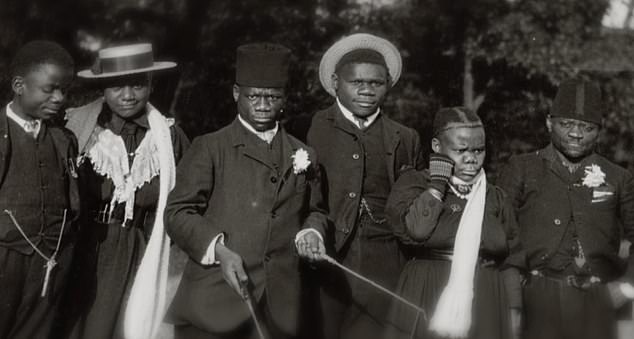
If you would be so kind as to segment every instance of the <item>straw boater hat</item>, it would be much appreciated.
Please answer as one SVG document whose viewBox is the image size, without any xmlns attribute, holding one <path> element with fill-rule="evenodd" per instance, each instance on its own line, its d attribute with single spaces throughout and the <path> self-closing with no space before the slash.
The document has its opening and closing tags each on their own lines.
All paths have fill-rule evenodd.
<svg viewBox="0 0 634 339">
<path fill-rule="evenodd" d="M 332 77 L 336 70 L 338 64 L 344 56 L 352 52 L 360 50 L 369 50 L 377 52 L 383 57 L 391 78 L 391 85 L 395 85 L 400 76 L 402 68 L 402 61 L 401 56 L 398 50 L 392 43 L 385 39 L 370 34 L 362 33 L 357 33 L 343 38 L 335 43 L 326 51 L 321 60 L 319 68 L 319 75 L 322 86 L 330 95 L 336 96 L 335 90 L 333 86 Z"/>
<path fill-rule="evenodd" d="M 94 79 L 115 77 L 133 74 L 150 72 L 160 70 L 176 67 L 176 63 L 164 61 L 154 61 L 152 46 L 150 43 L 139 43 L 137 44 L 126 45 L 102 49 L 98 52 L 98 56 L 93 66 L 89 69 L 78 72 L 78 77 L 89 79 Z"/>
</svg>

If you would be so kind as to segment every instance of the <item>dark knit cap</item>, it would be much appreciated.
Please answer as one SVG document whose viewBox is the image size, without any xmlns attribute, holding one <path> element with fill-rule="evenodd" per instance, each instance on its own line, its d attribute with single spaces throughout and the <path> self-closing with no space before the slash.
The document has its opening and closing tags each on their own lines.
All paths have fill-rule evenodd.
<svg viewBox="0 0 634 339">
<path fill-rule="evenodd" d="M 483 127 L 483 124 L 477 114 L 470 109 L 465 107 L 450 107 L 446 108 L 442 108 L 436 113 L 433 124 L 433 137 L 437 137 L 440 133 L 453 128 L 470 128 Z"/>
<path fill-rule="evenodd" d="M 559 88 L 551 109 L 551 116 L 581 120 L 601 124 L 602 118 L 603 108 L 600 89 L 597 84 L 579 79 L 568 80 L 562 83 Z"/>
<path fill-rule="evenodd" d="M 288 79 L 288 71 L 291 53 L 290 49 L 278 44 L 266 43 L 254 43 L 240 46 L 237 48 L 236 71 L 236 83 L 241 86 L 257 87 L 262 88 L 276 88 L 285 87 Z"/>
<path fill-rule="evenodd" d="M 387 70 L 387 65 L 385 60 L 383 56 L 378 52 L 374 50 L 368 49 L 358 49 L 350 52 L 346 54 L 340 59 L 335 68 L 335 72 L 339 72 L 340 68 L 348 64 L 357 63 L 365 63 L 374 64 L 382 66 Z"/>
</svg>

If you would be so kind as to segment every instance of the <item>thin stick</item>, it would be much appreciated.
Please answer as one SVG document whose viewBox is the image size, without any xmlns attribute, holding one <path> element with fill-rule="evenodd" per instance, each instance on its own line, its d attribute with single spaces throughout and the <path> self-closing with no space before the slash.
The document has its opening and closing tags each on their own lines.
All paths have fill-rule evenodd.
<svg viewBox="0 0 634 339">
<path fill-rule="evenodd" d="M 255 312 L 255 310 L 252 303 L 250 298 L 247 297 L 245 300 L 252 318 L 254 322 L 260 339 L 266 339 L 266 337 L 261 327 Z"/>
<path fill-rule="evenodd" d="M 426 322 L 427 316 L 425 310 L 400 296 L 380 285 L 356 272 L 352 270 L 341 264 L 331 257 L 326 254 L 321 254 L 322 258 L 331 264 L 339 268 L 358 279 L 363 281 L 369 284 L 379 290 L 389 295 L 395 299 L 412 308 L 419 312 L 423 317 Z"/>
<path fill-rule="evenodd" d="M 243 300 L 244 300 L 248 307 L 248 309 L 253 320 L 260 339 L 267 339 L 261 327 L 253 305 L 248 288 L 248 281 L 244 281 L 240 280 L 236 272 L 236 278 L 240 285 L 241 292 Z"/>
</svg>

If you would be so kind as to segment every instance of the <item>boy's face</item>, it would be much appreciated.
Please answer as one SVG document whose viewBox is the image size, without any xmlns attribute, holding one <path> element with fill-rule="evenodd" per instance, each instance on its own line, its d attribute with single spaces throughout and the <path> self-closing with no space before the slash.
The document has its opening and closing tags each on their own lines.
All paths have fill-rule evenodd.
<svg viewBox="0 0 634 339">
<path fill-rule="evenodd" d="M 451 158 L 455 162 L 453 175 L 464 181 L 469 182 L 476 177 L 483 165 L 485 157 L 485 132 L 482 127 L 472 128 L 461 127 L 447 130 L 443 132 L 436 138 L 432 138 L 432 149 L 437 153 L 441 153 Z"/>
<path fill-rule="evenodd" d="M 14 107 L 15 113 L 26 119 L 40 119 L 47 120 L 57 115 L 64 102 L 66 91 L 73 77 L 71 70 L 69 70 L 54 64 L 42 64 L 33 68 L 23 76 L 15 76 L 12 81 L 12 88 L 14 92 Z"/>
<path fill-rule="evenodd" d="M 365 118 L 375 113 L 383 102 L 388 92 L 389 86 L 389 80 L 388 73 L 385 67 L 379 65 L 367 63 L 352 63 L 342 66 L 338 73 L 333 75 L 334 86 L 338 98 L 343 106 L 359 117 Z"/>
<path fill-rule="evenodd" d="M 111 110 L 120 117 L 124 119 L 133 119 L 143 114 L 151 92 L 151 77 L 149 73 L 119 77 L 111 80 L 105 84 L 104 95 L 106 101 Z"/>
</svg>

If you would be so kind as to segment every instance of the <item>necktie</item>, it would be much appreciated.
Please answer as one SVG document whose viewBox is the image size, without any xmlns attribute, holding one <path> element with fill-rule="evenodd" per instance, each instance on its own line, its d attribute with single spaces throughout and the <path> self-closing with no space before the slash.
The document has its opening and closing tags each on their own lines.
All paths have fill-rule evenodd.
<svg viewBox="0 0 634 339">
<path fill-rule="evenodd" d="M 26 133 L 31 135 L 33 138 L 37 138 L 38 133 L 39 131 L 40 121 L 38 120 L 33 120 L 29 121 L 24 122 L 24 129 Z"/>
<path fill-rule="evenodd" d="M 366 129 L 367 119 L 362 117 L 354 116 L 354 118 L 357 123 L 360 130 L 362 130 Z"/>
</svg>

